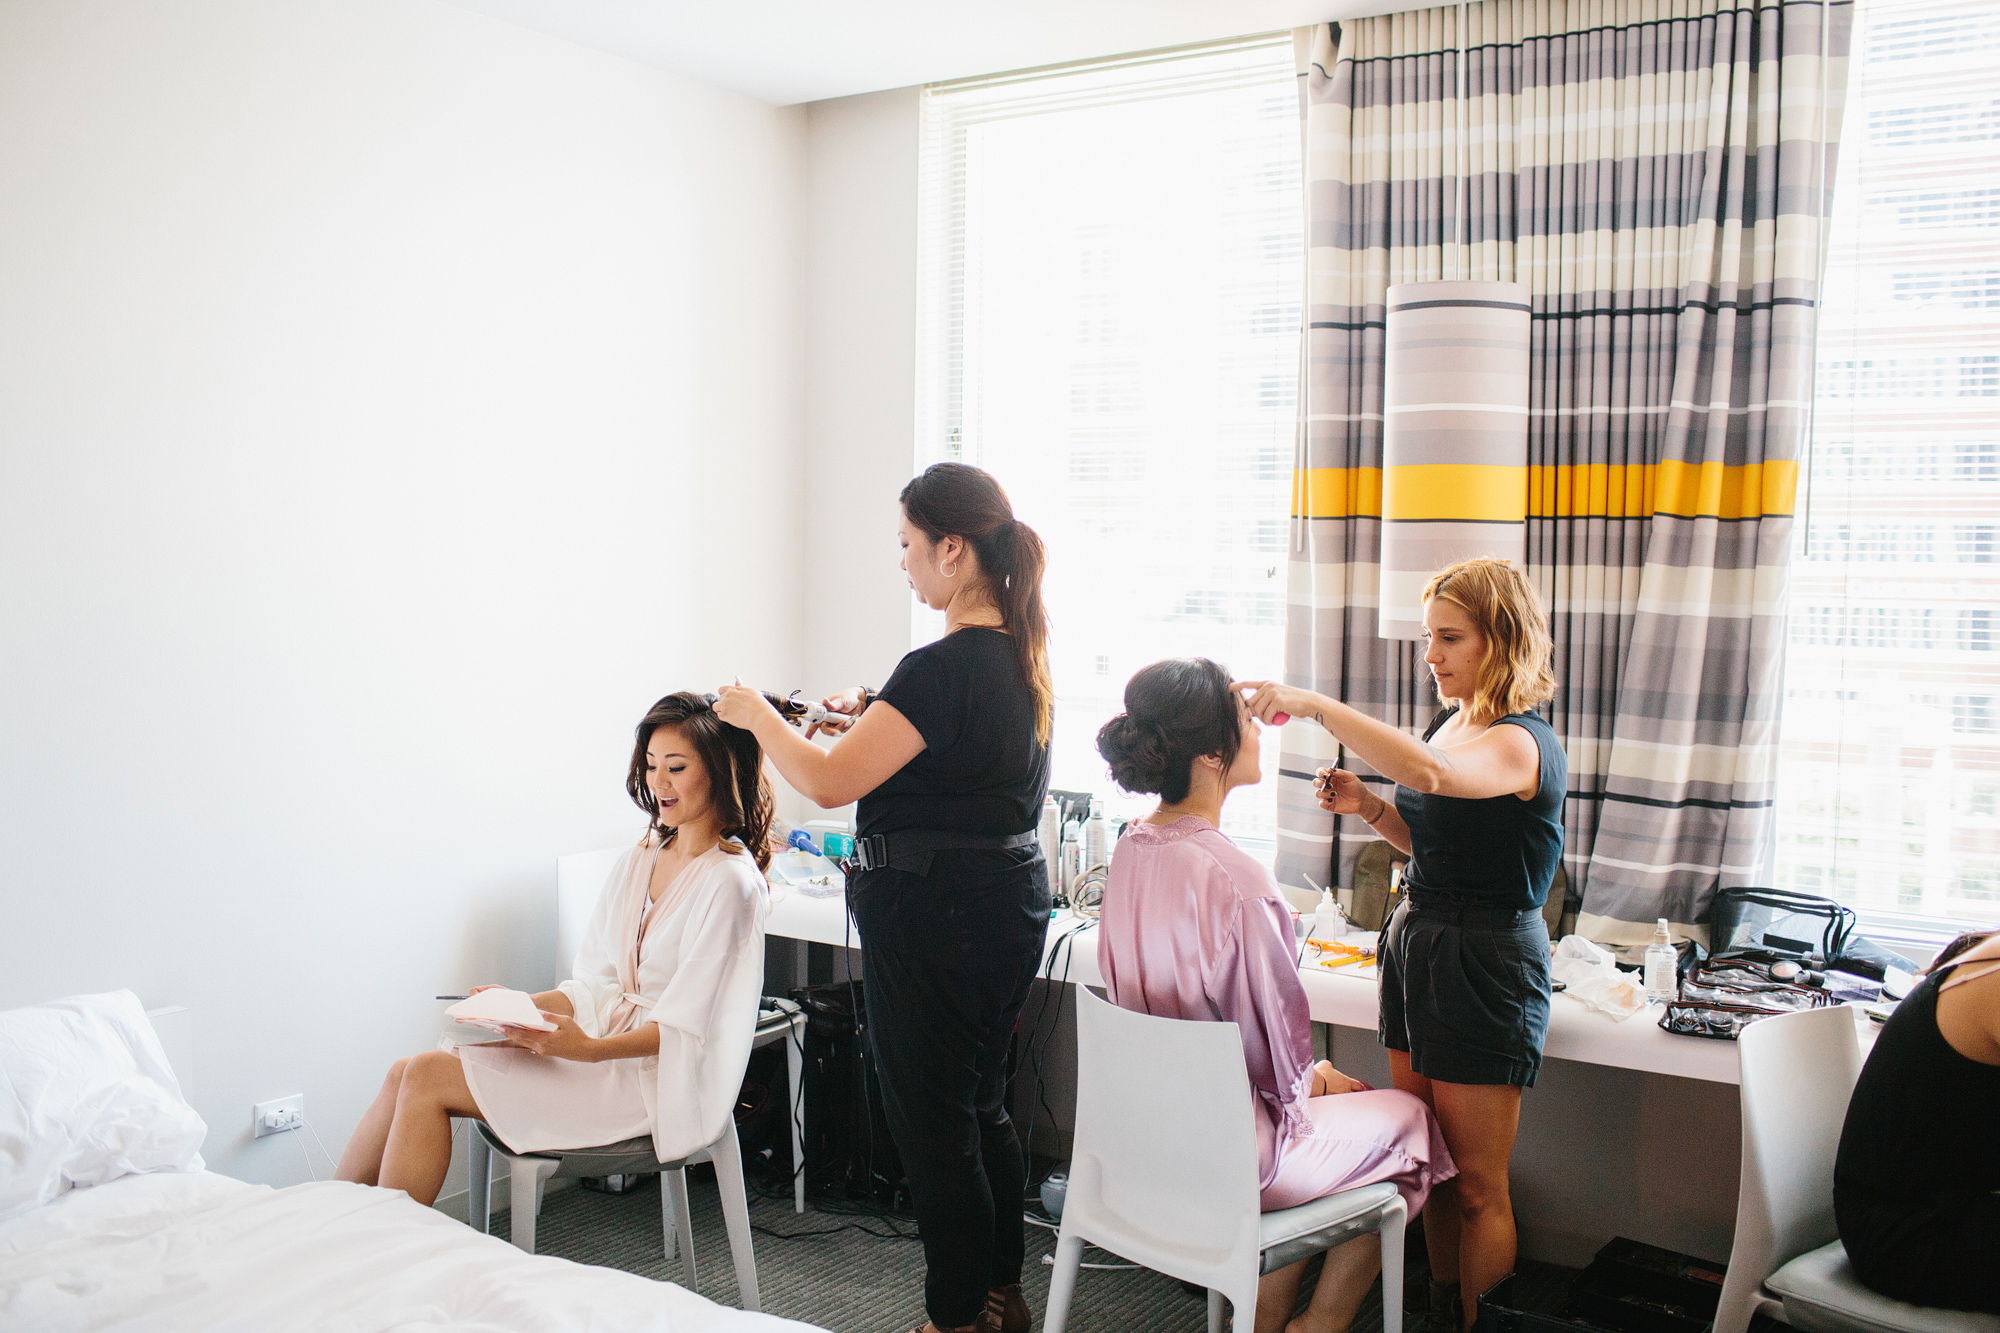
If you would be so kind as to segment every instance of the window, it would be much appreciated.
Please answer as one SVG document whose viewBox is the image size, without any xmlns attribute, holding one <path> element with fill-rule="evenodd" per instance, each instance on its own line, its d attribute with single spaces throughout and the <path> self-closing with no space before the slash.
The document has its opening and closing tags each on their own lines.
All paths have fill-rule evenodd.
<svg viewBox="0 0 2000 1333">
<path fill-rule="evenodd" d="M 2000 46 L 2000 0 L 1866 0 L 1859 6 L 1830 235 L 1819 352 L 1808 521 L 1795 524 L 1775 872 L 1778 885 L 1831 895 L 1857 908 L 1879 929 L 1910 917 L 1941 923 L 2000 922 L 2000 664 L 1994 631 L 2000 604 L 2000 442 L 1989 401 L 2000 392 L 2000 273 L 2000 156 L 2000 108 L 1989 73 Z"/>
<path fill-rule="evenodd" d="M 1113 789 L 1093 741 L 1136 668 L 1168 656 L 1207 655 L 1246 675 L 1282 671 L 1287 488 L 1294 447 L 1302 270 L 1297 92 L 1288 34 L 933 87 L 925 95 L 919 465 L 955 458 L 992 470 L 1048 544 L 1052 663 L 1058 697 L 1053 753 L 1054 786 L 1102 793 L 1113 816 L 1130 817 L 1150 807 Z M 1257 852 L 1275 843 L 1276 731 L 1266 731 L 1265 784 L 1230 799 L 1228 830 Z M 941 627 L 921 613 L 916 633 L 927 639 Z"/>
</svg>

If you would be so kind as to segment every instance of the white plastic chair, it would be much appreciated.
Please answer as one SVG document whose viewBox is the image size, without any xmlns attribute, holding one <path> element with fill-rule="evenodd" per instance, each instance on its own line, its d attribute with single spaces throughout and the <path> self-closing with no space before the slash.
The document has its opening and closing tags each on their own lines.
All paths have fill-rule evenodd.
<svg viewBox="0 0 2000 1333">
<path fill-rule="evenodd" d="M 733 1117 L 726 1120 L 723 1135 L 705 1148 L 677 1162 L 660 1163 L 649 1135 L 595 1148 L 532 1154 L 516 1154 L 482 1121 L 473 1120 L 468 1151 L 468 1217 L 474 1227 L 490 1234 L 492 1156 L 497 1155 L 509 1162 L 511 1241 L 525 1252 L 534 1253 L 536 1225 L 547 1179 L 659 1174 L 662 1179 L 662 1223 L 666 1258 L 680 1258 L 681 1284 L 692 1289 L 697 1280 L 690 1205 L 684 1168 L 707 1160 L 714 1164 L 736 1277 L 744 1310 L 761 1310 L 739 1145 Z M 767 999 L 759 1017 L 755 1045 L 786 1039 L 791 1070 L 790 1087 L 798 1088 L 800 1052 L 806 1018 L 803 1008 L 789 1001 Z M 796 1100 L 787 1104 L 793 1120 L 795 1201 L 803 1212 L 803 1175 Z"/>
<path fill-rule="evenodd" d="M 1123 1010 L 1080 986 L 1077 992 L 1078 1084 L 1074 1147 L 1046 1315 L 1046 1333 L 1063 1333 L 1084 1244 L 1091 1243 L 1151 1269 L 1209 1288 L 1208 1330 L 1221 1333 L 1223 1297 L 1233 1305 L 1238 1328 L 1248 1328 L 1254 1313 L 1259 1277 L 1371 1231 L 1381 1232 L 1384 1333 L 1401 1333 L 1405 1204 L 1393 1184 L 1370 1185 L 1274 1213 L 1259 1212 L 1258 1159 L 1252 1096 L 1239 1027 L 1233 1023 L 1173 1020 Z"/>
<path fill-rule="evenodd" d="M 1862 1065 L 1852 1008 L 1844 1005 L 1769 1018 L 1744 1028 L 1739 1038 L 1742 1122 L 1742 1170 L 1734 1241 L 1713 1333 L 1745 1333 L 1753 1316 L 1762 1313 L 1810 1333 L 2000 1333 L 2000 1316 L 1917 1307 L 1882 1296 L 1858 1282 L 1838 1237 L 1833 1200 L 1834 1163 L 1848 1104 Z"/>
</svg>

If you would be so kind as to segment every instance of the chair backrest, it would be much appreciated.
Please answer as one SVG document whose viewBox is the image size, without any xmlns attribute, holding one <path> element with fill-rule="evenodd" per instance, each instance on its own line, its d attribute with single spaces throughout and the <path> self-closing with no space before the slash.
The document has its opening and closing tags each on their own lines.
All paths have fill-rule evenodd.
<svg viewBox="0 0 2000 1333">
<path fill-rule="evenodd" d="M 630 848 L 615 847 L 561 856 L 557 861 L 557 971 L 563 978 L 571 975 L 575 957 L 586 932 L 593 911 L 618 860 Z"/>
<path fill-rule="evenodd" d="M 1125 1010 L 1077 987 L 1078 1083 L 1070 1200 L 1087 1174 L 1096 1174 L 1101 1203 L 1133 1231 L 1181 1247 L 1228 1252 L 1240 1242 L 1247 1220 L 1253 1247 L 1258 1206 L 1258 1164 L 1252 1100 L 1240 1030 L 1235 1023 L 1175 1020 Z"/>
<path fill-rule="evenodd" d="M 1730 1276 L 1759 1284 L 1785 1262 L 1838 1238 L 1833 1209 L 1833 1165 L 1847 1109 L 1862 1063 L 1852 1008 L 1840 1005 L 1764 1019 L 1743 1029 L 1739 1039 L 1743 1152 L 1741 1188 Z"/>
</svg>

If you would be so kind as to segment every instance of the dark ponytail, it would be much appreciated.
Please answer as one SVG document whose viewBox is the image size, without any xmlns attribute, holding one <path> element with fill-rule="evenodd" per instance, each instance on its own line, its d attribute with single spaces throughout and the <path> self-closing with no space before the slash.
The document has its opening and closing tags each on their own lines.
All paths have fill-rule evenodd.
<svg viewBox="0 0 2000 1333">
<path fill-rule="evenodd" d="M 980 468 L 958 463 L 939 463 L 928 468 L 905 486 L 899 498 L 906 518 L 933 542 L 951 535 L 961 536 L 975 551 L 987 594 L 1001 612 L 1004 629 L 1013 637 L 1023 675 L 1035 705 L 1038 741 L 1048 742 L 1052 726 L 1054 691 L 1048 660 L 1048 619 L 1040 591 L 1046 562 L 1045 546 L 1032 528 L 1014 518 L 1010 501 L 996 480 Z"/>
<path fill-rule="evenodd" d="M 1167 805 L 1184 801 L 1190 792 L 1193 764 L 1201 756 L 1219 755 L 1225 772 L 1234 762 L 1243 740 L 1238 699 L 1230 692 L 1228 670 L 1207 659 L 1169 659 L 1143 668 L 1130 679 L 1124 691 L 1125 712 L 1113 717 L 1098 733 L 1097 746 L 1118 786 L 1131 793 L 1157 793 Z"/>
<path fill-rule="evenodd" d="M 717 811 L 721 836 L 737 842 L 752 856 L 761 872 L 767 871 L 771 855 L 769 840 L 774 814 L 774 799 L 763 769 L 761 747 L 753 733 L 724 723 L 713 709 L 714 695 L 679 692 L 658 700 L 637 726 L 626 783 L 627 794 L 649 816 L 649 833 L 670 845 L 678 830 L 659 822 L 657 800 L 645 780 L 647 748 L 657 727 L 674 725 L 694 747 L 709 775 L 711 801 Z"/>
</svg>

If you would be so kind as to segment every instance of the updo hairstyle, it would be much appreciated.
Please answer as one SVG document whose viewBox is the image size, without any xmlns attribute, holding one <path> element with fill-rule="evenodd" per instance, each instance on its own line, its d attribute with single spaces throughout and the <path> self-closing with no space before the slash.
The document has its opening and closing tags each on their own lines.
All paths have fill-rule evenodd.
<svg viewBox="0 0 2000 1333">
<path fill-rule="evenodd" d="M 1125 711 L 1108 721 L 1097 735 L 1097 749 L 1109 764 L 1112 778 L 1122 789 L 1135 794 L 1157 793 L 1168 805 L 1186 800 L 1190 790 L 1194 761 L 1201 756 L 1219 755 L 1225 771 L 1233 764 L 1242 743 L 1240 701 L 1229 689 L 1230 676 L 1225 668 L 1206 658 L 1169 659 L 1144 667 L 1129 680 L 1124 692 Z"/>
</svg>

